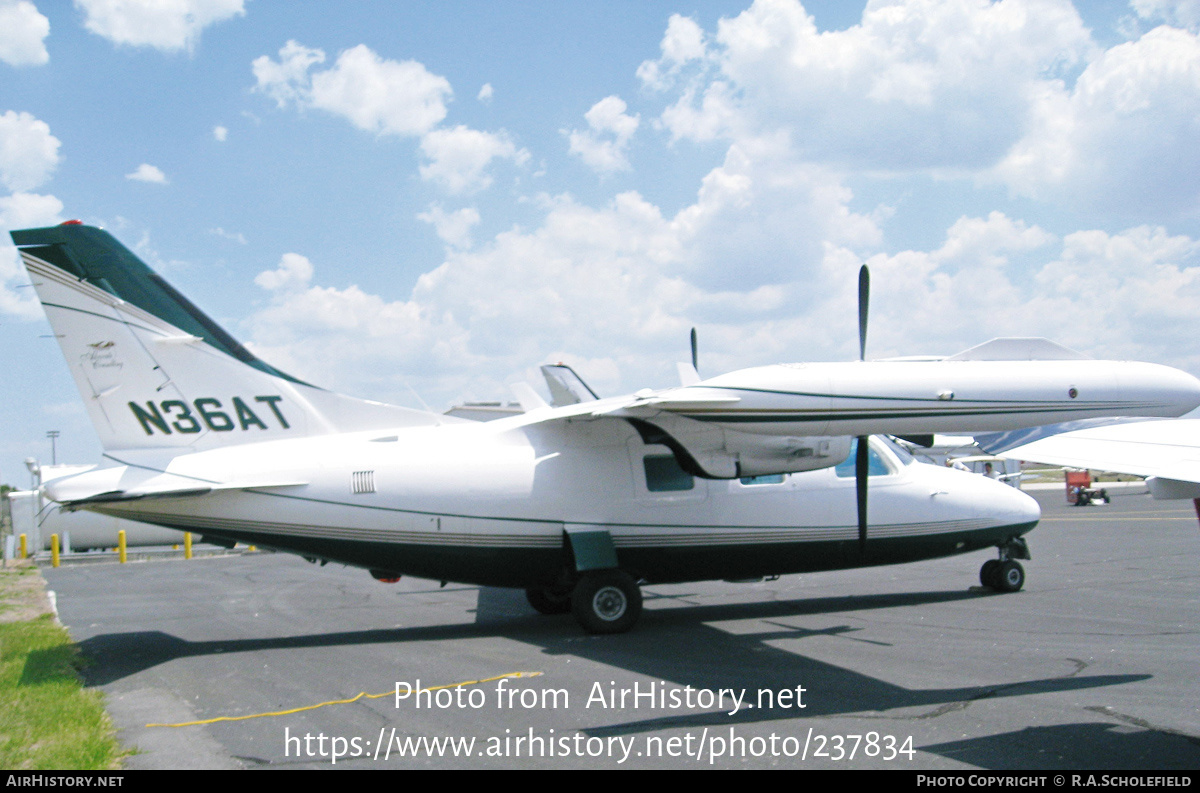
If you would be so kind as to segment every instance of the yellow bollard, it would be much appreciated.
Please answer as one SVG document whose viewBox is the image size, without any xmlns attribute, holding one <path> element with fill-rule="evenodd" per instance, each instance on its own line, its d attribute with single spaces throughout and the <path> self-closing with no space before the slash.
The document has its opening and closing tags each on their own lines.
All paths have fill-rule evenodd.
<svg viewBox="0 0 1200 793">
<path fill-rule="evenodd" d="M 184 537 L 184 559 L 192 559 L 192 536 L 190 532 L 185 532 Z"/>
<path fill-rule="evenodd" d="M 60 566 L 59 551 L 59 538 L 57 533 L 51 534 L 51 555 L 52 567 L 56 568 Z"/>
<path fill-rule="evenodd" d="M 20 546 L 20 557 L 18 558 L 24 559 L 28 558 L 27 535 L 22 533 L 19 540 Z"/>
<path fill-rule="evenodd" d="M 118 530 L 118 542 L 119 562 L 123 564 L 127 562 L 127 543 L 125 530 Z"/>
</svg>

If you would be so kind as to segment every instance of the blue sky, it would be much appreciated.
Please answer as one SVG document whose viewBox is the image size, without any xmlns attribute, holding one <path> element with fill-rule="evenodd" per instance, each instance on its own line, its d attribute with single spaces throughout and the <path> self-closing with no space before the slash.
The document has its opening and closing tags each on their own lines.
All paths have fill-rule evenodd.
<svg viewBox="0 0 1200 793">
<path fill-rule="evenodd" d="M 761 0 L 757 2 L 285 3 L 262 0 L 0 0 L 0 230 L 74 219 L 104 226 L 268 362 L 311 382 L 354 395 L 439 410 L 461 400 L 509 398 L 508 382 L 537 379 L 539 363 L 569 361 L 603 394 L 672 385 L 692 325 L 700 329 L 703 375 L 774 361 L 846 359 L 855 356 L 854 276 L 865 260 L 875 276 L 869 355 L 951 353 L 998 335 L 1044 335 L 1094 356 L 1160 361 L 1200 374 L 1195 318 L 1200 310 L 1200 1 L 1071 4 L 1054 0 L 849 3 Z M 60 429 L 59 461 L 93 461 L 100 452 L 67 371 L 11 247 L 0 246 L 0 481 L 25 484 L 23 457 L 50 458 L 46 430 Z"/>
</svg>

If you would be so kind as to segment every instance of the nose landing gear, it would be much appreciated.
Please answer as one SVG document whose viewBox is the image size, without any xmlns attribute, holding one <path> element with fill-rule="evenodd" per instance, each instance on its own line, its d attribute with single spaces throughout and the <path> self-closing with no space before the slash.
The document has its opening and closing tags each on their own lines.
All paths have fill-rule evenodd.
<svg viewBox="0 0 1200 793">
<path fill-rule="evenodd" d="M 999 592 L 1015 592 L 1021 590 L 1025 582 L 1025 572 L 1023 567 L 1016 559 L 1031 559 L 1027 544 L 1021 537 L 1013 537 L 999 547 L 999 558 L 985 562 L 980 570 L 980 581 L 983 586 Z"/>
</svg>

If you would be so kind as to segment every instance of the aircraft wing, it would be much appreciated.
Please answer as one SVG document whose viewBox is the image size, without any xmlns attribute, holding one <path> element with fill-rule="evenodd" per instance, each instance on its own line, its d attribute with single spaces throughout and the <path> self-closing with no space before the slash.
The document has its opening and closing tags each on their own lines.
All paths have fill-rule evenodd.
<svg viewBox="0 0 1200 793">
<path fill-rule="evenodd" d="M 1157 478 L 1158 482 L 1149 482 L 1157 498 L 1191 498 L 1195 487 L 1175 488 L 1178 492 L 1170 493 L 1173 483 L 1200 485 L 1200 419 L 1178 419 L 1174 420 L 1140 420 L 1085 427 L 1037 438 L 1002 450 L 994 438 L 977 439 L 984 448 L 1007 457 L 1055 465 L 1094 469 Z"/>
</svg>

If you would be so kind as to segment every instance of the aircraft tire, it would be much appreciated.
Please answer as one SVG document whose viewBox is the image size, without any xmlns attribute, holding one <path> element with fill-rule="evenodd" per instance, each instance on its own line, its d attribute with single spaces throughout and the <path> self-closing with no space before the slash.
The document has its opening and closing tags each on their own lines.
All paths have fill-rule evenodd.
<svg viewBox="0 0 1200 793">
<path fill-rule="evenodd" d="M 1021 564 L 1013 559 L 1000 564 L 995 575 L 997 584 L 995 588 L 1002 592 L 1015 592 L 1022 589 L 1025 581 L 1025 573 Z"/>
<path fill-rule="evenodd" d="M 533 608 L 543 615 L 557 615 L 570 613 L 572 609 L 571 593 L 547 588 L 529 588 L 525 590 L 528 601 Z"/>
<path fill-rule="evenodd" d="M 571 595 L 571 608 L 577 620 L 586 631 L 596 634 L 613 634 L 626 632 L 631 629 L 638 619 L 642 610 L 642 596 L 639 587 L 632 577 L 619 570 L 604 570 L 587 573 L 578 581 Z"/>
<path fill-rule="evenodd" d="M 985 587 L 996 590 L 1000 589 L 997 573 L 1001 563 L 998 559 L 987 560 L 982 566 L 979 575 L 981 584 Z"/>
</svg>

